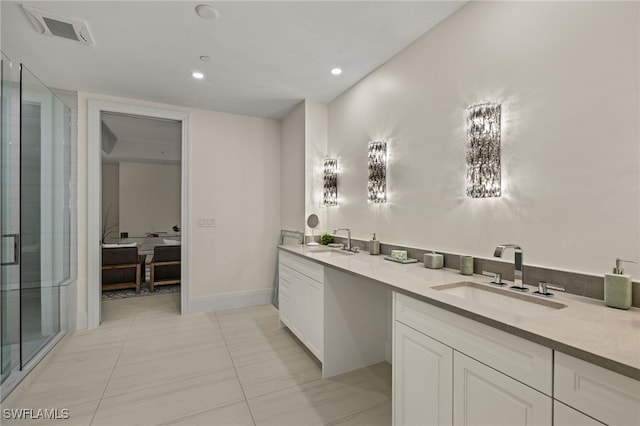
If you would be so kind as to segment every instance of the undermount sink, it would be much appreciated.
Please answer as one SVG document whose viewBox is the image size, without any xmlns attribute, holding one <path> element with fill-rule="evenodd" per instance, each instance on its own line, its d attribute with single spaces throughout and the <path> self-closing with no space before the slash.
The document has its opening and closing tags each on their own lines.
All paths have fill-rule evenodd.
<svg viewBox="0 0 640 426">
<path fill-rule="evenodd" d="M 525 316 L 534 315 L 550 312 L 567 307 L 564 304 L 546 299 L 540 299 L 520 293 L 512 292 L 508 290 L 495 288 L 472 282 L 459 282 L 457 283 L 441 285 L 432 287 L 432 288 L 441 292 L 472 301 L 485 306 Z"/>
<path fill-rule="evenodd" d="M 334 248 L 321 246 L 322 247 L 311 248 L 307 248 L 306 251 L 308 253 L 334 253 L 346 255 L 351 255 L 356 254 L 353 252 L 338 248 Z"/>
</svg>

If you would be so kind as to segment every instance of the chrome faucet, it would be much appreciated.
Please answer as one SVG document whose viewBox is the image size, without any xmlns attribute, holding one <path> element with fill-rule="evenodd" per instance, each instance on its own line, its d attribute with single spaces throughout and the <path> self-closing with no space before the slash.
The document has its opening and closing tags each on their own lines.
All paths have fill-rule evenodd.
<svg viewBox="0 0 640 426">
<path fill-rule="evenodd" d="M 350 251 L 352 250 L 351 243 L 351 233 L 350 229 L 346 228 L 341 228 L 339 229 L 334 229 L 333 233 L 335 234 L 339 231 L 347 231 L 348 234 L 347 239 L 347 244 L 345 248 L 345 250 Z"/>
<path fill-rule="evenodd" d="M 513 248 L 515 252 L 514 277 L 514 285 L 510 287 L 515 290 L 524 291 L 528 290 L 523 283 L 523 249 L 519 245 L 513 244 L 506 244 L 497 246 L 494 252 L 494 257 L 502 257 L 504 250 L 508 248 Z"/>
</svg>

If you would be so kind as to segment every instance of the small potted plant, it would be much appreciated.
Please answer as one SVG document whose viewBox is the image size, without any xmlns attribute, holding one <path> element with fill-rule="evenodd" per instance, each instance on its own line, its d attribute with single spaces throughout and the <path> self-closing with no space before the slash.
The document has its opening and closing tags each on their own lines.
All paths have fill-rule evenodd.
<svg viewBox="0 0 640 426">
<path fill-rule="evenodd" d="M 321 243 L 322 245 L 326 245 L 331 243 L 334 241 L 333 236 L 326 232 L 321 235 Z"/>
</svg>

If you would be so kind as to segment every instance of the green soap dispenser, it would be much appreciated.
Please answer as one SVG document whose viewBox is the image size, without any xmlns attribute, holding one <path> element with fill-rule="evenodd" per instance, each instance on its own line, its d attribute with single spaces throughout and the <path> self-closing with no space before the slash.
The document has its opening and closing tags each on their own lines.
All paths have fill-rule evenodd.
<svg viewBox="0 0 640 426">
<path fill-rule="evenodd" d="M 369 242 L 369 251 L 371 255 L 379 255 L 380 253 L 380 241 L 376 239 L 376 235 L 377 234 L 373 233 L 372 238 Z"/>
<path fill-rule="evenodd" d="M 629 309 L 631 305 L 632 294 L 631 275 L 624 275 L 624 271 L 621 265 L 623 263 L 621 262 L 638 263 L 633 261 L 628 261 L 617 258 L 615 267 L 613 269 L 613 274 L 604 274 L 604 298 L 606 306 L 622 309 Z"/>
</svg>

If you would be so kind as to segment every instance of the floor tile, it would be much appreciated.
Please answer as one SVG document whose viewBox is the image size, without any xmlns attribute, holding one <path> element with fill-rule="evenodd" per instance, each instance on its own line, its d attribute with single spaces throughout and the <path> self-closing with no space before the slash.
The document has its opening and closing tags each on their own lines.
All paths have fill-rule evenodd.
<svg viewBox="0 0 640 426">
<path fill-rule="evenodd" d="M 272 305 L 258 305 L 249 307 L 217 311 L 214 313 L 222 326 L 229 325 L 235 322 L 249 320 L 253 320 L 268 317 L 278 317 L 278 310 Z"/>
<path fill-rule="evenodd" d="M 296 353 L 304 352 L 302 345 L 288 333 L 282 333 L 255 339 L 251 339 L 229 344 L 229 350 L 234 363 L 237 367 L 280 357 Z"/>
<path fill-rule="evenodd" d="M 153 360 L 159 358 L 195 352 L 216 347 L 224 347 L 224 341 L 220 329 L 194 329 L 187 332 L 160 337 L 139 339 L 130 339 L 124 344 L 117 363 L 118 367 L 129 364 L 134 363 Z"/>
<path fill-rule="evenodd" d="M 186 425 L 201 426 L 205 425 L 210 426 L 254 426 L 254 422 L 246 402 L 242 402 L 219 408 L 176 420 L 169 423 L 164 423 L 167 425 Z"/>
<path fill-rule="evenodd" d="M 388 426 L 392 424 L 392 411 L 391 402 L 389 402 L 370 408 L 334 422 L 330 423 L 330 426 Z"/>
<path fill-rule="evenodd" d="M 71 353 L 54 354 L 54 355 L 46 367 L 48 369 L 52 369 L 56 370 L 62 375 L 80 375 L 103 369 L 112 369 L 116 363 L 121 349 L 116 347 L 110 347 L 106 348 L 95 348 L 84 351 L 78 351 Z"/>
<path fill-rule="evenodd" d="M 213 324 L 218 326 L 220 325 L 215 312 L 208 312 L 204 314 Z"/>
<path fill-rule="evenodd" d="M 232 369 L 219 372 L 147 388 L 134 392 L 103 398 L 98 409 L 91 426 L 108 426 L 145 425 L 165 423 L 242 401 L 243 395 L 237 377 Z"/>
<path fill-rule="evenodd" d="M 54 369 L 48 369 L 33 382 L 29 383 L 28 388 L 24 390 L 19 400 L 14 402 L 14 408 L 63 408 L 99 399 L 102 397 L 111 374 L 111 369 L 96 370 L 74 375 L 62 375 Z"/>
<path fill-rule="evenodd" d="M 114 370 L 104 395 L 109 396 L 138 391 L 145 388 L 159 386 L 172 382 L 230 369 L 235 377 L 235 372 L 227 348 L 223 346 L 168 356 L 161 357 L 122 366 L 118 365 Z"/>
<path fill-rule="evenodd" d="M 11 402 L 15 408 L 34 408 L 69 409 L 70 418 L 66 420 L 3 420 L 3 424 L 117 425 L 154 424 L 247 426 L 258 425 L 391 425 L 391 365 L 383 363 L 323 381 L 318 362 L 289 331 L 280 328 L 277 308 L 267 305 L 187 316 L 179 315 L 180 295 L 161 295 L 103 302 L 103 324 L 96 330 L 82 330 L 66 338 L 51 355 L 47 362 Z"/>
<path fill-rule="evenodd" d="M 388 398 L 376 389 L 374 385 L 357 371 L 330 379 L 320 380 L 289 388 L 253 399 L 247 400 L 257 426 L 266 425 L 291 426 L 328 424 L 376 406 L 389 402 Z"/>
<path fill-rule="evenodd" d="M 389 398 L 392 398 L 392 366 L 387 362 L 383 362 L 358 370 L 368 379 L 382 392 Z"/>
<path fill-rule="evenodd" d="M 158 337 L 165 337 L 171 334 L 178 334 L 199 329 L 211 329 L 220 330 L 219 326 L 212 324 L 210 320 L 203 314 L 199 314 L 185 317 L 153 317 L 149 318 L 139 315 L 132 326 L 127 339 L 151 338 Z"/>
<path fill-rule="evenodd" d="M 285 329 L 280 328 L 279 320 L 277 316 L 270 315 L 259 318 L 251 318 L 228 320 L 230 319 L 219 320 L 221 328 L 227 344 L 235 343 L 244 340 L 267 337 L 268 336 L 287 333 Z"/>
<path fill-rule="evenodd" d="M 299 352 L 275 358 L 269 359 L 248 364 L 236 367 L 239 378 L 247 399 L 253 398 L 301 384 L 320 379 L 321 377 L 321 369 L 308 353 L 304 352 Z"/>
<path fill-rule="evenodd" d="M 72 351 L 76 349 L 87 349 L 96 346 L 103 346 L 111 344 L 115 345 L 123 343 L 127 338 L 131 325 L 125 325 L 116 327 L 100 327 L 94 330 L 80 330 L 71 335 L 66 337 L 61 344 L 57 352 L 63 352 Z"/>
</svg>

